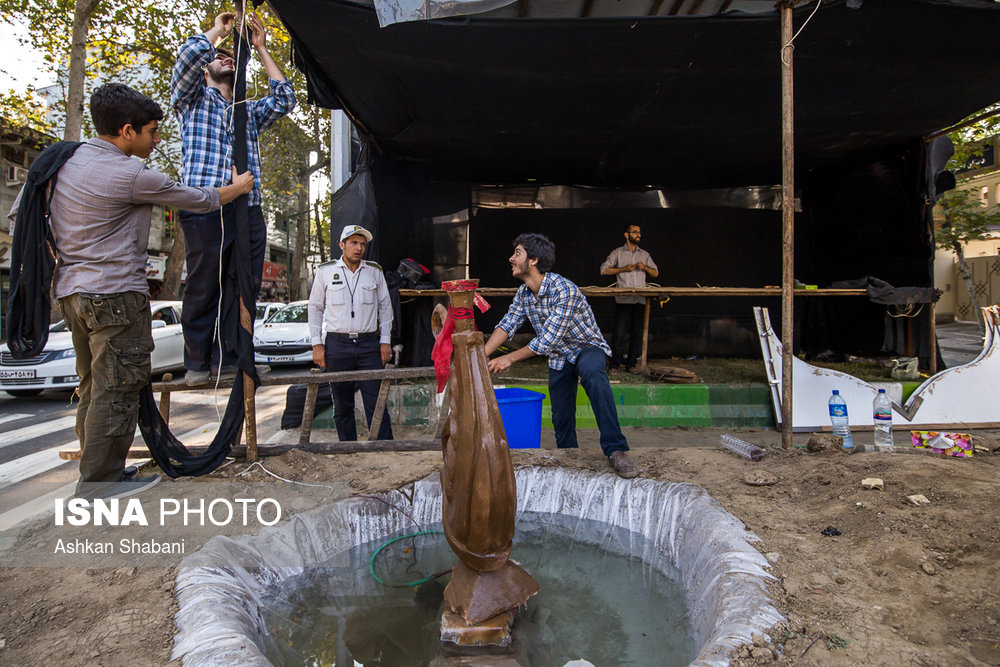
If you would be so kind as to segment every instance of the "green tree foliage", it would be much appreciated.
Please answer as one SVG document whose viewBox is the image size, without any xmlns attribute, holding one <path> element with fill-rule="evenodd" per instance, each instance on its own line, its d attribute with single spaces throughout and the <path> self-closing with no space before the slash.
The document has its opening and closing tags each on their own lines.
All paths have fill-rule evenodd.
<svg viewBox="0 0 1000 667">
<path fill-rule="evenodd" d="M 960 273 L 969 295 L 971 304 L 981 331 L 985 334 L 985 324 L 964 252 L 965 246 L 970 241 L 984 240 L 990 232 L 990 227 L 1000 225 L 1000 207 L 996 204 L 984 206 L 974 188 L 963 188 L 960 180 L 959 187 L 945 194 L 939 201 L 943 222 L 935 231 L 935 242 L 938 248 L 954 252 L 958 261 Z M 951 170 L 959 172 L 981 155 L 985 143 L 1000 134 L 1000 101 L 978 113 L 961 127 L 949 134 L 955 147 L 955 152 L 948 165 Z"/>
<path fill-rule="evenodd" d="M 166 113 L 160 128 L 162 142 L 149 163 L 179 181 L 181 174 L 179 128 L 168 106 L 171 74 L 177 49 L 190 35 L 207 30 L 218 13 L 234 10 L 234 3 L 198 0 L 172 0 L 163 4 L 146 0 L 103 0 L 95 4 L 89 15 L 85 69 L 85 100 L 97 81 L 126 83 L 158 101 Z M 295 88 L 299 103 L 295 111 L 261 136 L 262 187 L 265 211 L 270 219 L 291 214 L 308 207 L 308 176 L 317 171 L 328 171 L 329 111 L 305 105 L 305 77 L 291 66 L 291 41 L 279 22 L 262 6 L 256 9 L 268 31 L 267 48 Z M 0 0 L 0 20 L 24 24 L 28 33 L 21 46 L 39 51 L 47 67 L 60 74 L 61 85 L 65 85 L 70 63 L 70 49 L 77 0 Z M 54 129 L 30 94 L 7 93 L 0 95 L 0 115 L 49 133 Z M 251 50 L 246 97 L 252 99 L 265 96 L 270 92 L 266 75 Z M 306 213 L 297 229 L 309 237 L 309 217 Z M 92 135 L 88 114 L 83 115 L 83 137 Z M 55 109 L 54 125 L 62 124 L 66 107 Z M 308 248 L 313 244 L 305 243 L 297 246 Z"/>
<path fill-rule="evenodd" d="M 1000 205 L 983 206 L 975 189 L 959 188 L 944 195 L 939 202 L 944 218 L 942 225 L 935 232 L 935 242 L 939 248 L 952 251 L 957 257 L 960 273 L 969 295 L 972 308 L 975 313 L 981 332 L 985 334 L 985 324 L 980 304 L 973 285 L 971 273 L 965 258 L 964 250 L 966 242 L 986 239 L 990 226 L 1000 225 Z"/>
<path fill-rule="evenodd" d="M 35 96 L 33 90 L 29 89 L 25 93 L 21 94 L 14 91 L 0 91 L 0 114 L 15 125 L 29 128 L 49 135 L 51 128 L 46 119 L 46 110 L 44 106 Z"/>
</svg>

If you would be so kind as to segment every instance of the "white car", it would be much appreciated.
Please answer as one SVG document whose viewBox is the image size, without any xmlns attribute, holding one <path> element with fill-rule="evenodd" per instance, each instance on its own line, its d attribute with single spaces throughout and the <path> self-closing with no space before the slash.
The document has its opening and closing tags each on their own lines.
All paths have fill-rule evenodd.
<svg viewBox="0 0 1000 667">
<path fill-rule="evenodd" d="M 0 345 L 0 389 L 15 397 L 29 397 L 38 395 L 45 389 L 72 389 L 79 385 L 79 377 L 76 373 L 76 357 L 72 342 L 72 335 L 63 320 L 51 325 L 48 341 L 42 353 L 30 359 L 15 360 L 6 344 Z M 154 349 L 151 355 L 152 371 L 156 373 L 183 368 L 183 358 L 184 342 L 180 317 L 181 301 L 152 301 L 151 306 Z"/>
<path fill-rule="evenodd" d="M 269 365 L 284 364 L 292 365 L 301 364 L 310 364 L 312 360 L 312 347 L 308 324 L 308 301 L 298 301 L 289 304 L 275 313 L 262 324 L 256 327 L 253 338 L 256 363 Z"/>
<path fill-rule="evenodd" d="M 268 319 L 272 315 L 280 309 L 284 307 L 287 304 L 280 302 L 258 302 L 256 305 L 256 310 L 255 319 L 253 327 L 254 329 Z"/>
</svg>

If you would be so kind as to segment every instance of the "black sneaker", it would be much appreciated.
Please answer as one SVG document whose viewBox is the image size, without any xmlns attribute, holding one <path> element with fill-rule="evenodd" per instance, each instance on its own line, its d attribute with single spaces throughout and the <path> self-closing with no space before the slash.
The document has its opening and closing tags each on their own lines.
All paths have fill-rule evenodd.
<svg viewBox="0 0 1000 667">
<path fill-rule="evenodd" d="M 144 477 L 128 477 L 118 482 L 96 495 L 94 499 L 86 499 L 88 507 L 92 506 L 94 500 L 98 499 L 103 500 L 108 500 L 124 498 L 140 493 L 156 485 L 160 480 L 160 476 L 156 475 Z"/>
</svg>

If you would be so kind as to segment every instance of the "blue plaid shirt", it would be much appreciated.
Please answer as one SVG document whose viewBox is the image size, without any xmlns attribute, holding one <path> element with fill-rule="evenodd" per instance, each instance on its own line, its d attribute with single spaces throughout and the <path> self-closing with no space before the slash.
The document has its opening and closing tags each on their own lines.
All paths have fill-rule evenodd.
<svg viewBox="0 0 1000 667">
<path fill-rule="evenodd" d="M 192 187 L 218 187 L 231 183 L 232 151 L 234 136 L 231 126 L 233 109 L 231 102 L 227 101 L 218 90 L 205 85 L 204 67 L 215 58 L 216 50 L 205 35 L 199 34 L 188 39 L 178 52 L 171 79 L 171 105 L 178 119 L 182 135 L 183 179 L 185 184 Z M 258 135 L 295 107 L 295 96 L 290 82 L 271 79 L 269 83 L 271 94 L 261 99 L 247 102 L 248 122 L 247 127 L 248 165 L 256 180 L 254 187 L 249 196 L 249 206 L 259 206 L 262 201 L 260 190 L 261 168 L 258 144 Z"/>
<path fill-rule="evenodd" d="M 586 299 L 575 284 L 558 274 L 546 272 L 536 297 L 525 284 L 519 288 L 507 313 L 498 325 L 511 338 L 528 318 L 537 334 L 527 346 L 536 354 L 548 356 L 550 369 L 561 370 L 567 362 L 574 363 L 584 347 L 597 347 L 610 357 L 611 351 L 598 326 L 593 312 Z"/>
</svg>

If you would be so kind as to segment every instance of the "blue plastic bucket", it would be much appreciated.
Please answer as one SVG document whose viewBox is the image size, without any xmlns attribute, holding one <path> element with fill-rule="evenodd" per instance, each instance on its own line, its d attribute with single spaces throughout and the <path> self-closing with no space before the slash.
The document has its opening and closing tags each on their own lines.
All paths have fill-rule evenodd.
<svg viewBox="0 0 1000 667">
<path fill-rule="evenodd" d="M 535 391 L 519 388 L 497 388 L 495 392 L 508 442 L 510 448 L 540 448 L 540 441 L 542 406 L 545 395 Z"/>
</svg>

